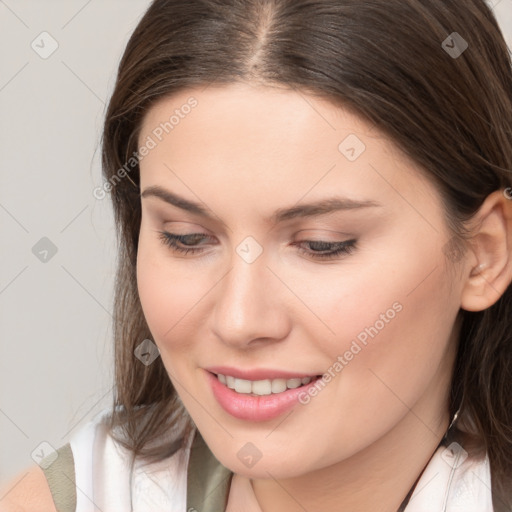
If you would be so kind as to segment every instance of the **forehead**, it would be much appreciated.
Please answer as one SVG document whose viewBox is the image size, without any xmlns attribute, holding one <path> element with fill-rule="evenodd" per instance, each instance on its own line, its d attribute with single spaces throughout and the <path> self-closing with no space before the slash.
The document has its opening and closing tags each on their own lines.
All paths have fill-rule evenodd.
<svg viewBox="0 0 512 512">
<path fill-rule="evenodd" d="M 298 202 L 305 195 L 310 199 L 329 190 L 359 199 L 367 199 L 369 195 L 396 203 L 400 196 L 418 199 L 423 193 L 432 196 L 432 187 L 421 174 L 417 166 L 369 122 L 347 109 L 301 91 L 246 84 L 231 84 L 186 89 L 160 100 L 151 107 L 144 117 L 139 137 L 139 146 L 152 139 L 155 145 L 141 163 L 141 182 L 167 184 L 186 192 L 185 181 L 192 190 L 222 190 L 226 193 L 250 194 L 249 186 L 262 199 L 274 197 L 276 189 Z"/>
<path fill-rule="evenodd" d="M 227 85 L 213 85 L 183 90 L 161 99 L 149 109 L 143 120 L 141 134 L 149 134 L 162 123 L 171 122 L 166 133 L 183 131 L 186 119 L 192 119 L 198 139 L 202 132 L 210 132 L 210 136 L 219 136 L 227 132 L 234 136 L 233 129 L 239 128 L 244 130 L 236 135 L 239 144 L 257 137 L 260 141 L 266 139 L 281 143 L 284 147 L 302 142 L 307 142 L 322 135 L 327 145 L 341 126 L 349 127 L 353 130 L 363 132 L 370 126 L 360 117 L 326 100 L 311 96 L 306 93 L 282 87 L 273 87 L 243 83 L 236 83 Z M 311 144 L 307 144 L 303 149 L 307 149 Z M 208 142 L 203 136 L 202 142 Z"/>
</svg>

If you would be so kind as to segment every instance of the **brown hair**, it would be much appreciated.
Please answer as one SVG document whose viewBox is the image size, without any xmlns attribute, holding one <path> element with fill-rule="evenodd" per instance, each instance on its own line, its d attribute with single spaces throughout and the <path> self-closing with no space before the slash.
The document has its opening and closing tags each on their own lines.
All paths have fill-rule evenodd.
<svg viewBox="0 0 512 512">
<path fill-rule="evenodd" d="M 455 245 L 464 249 L 467 238 L 464 223 L 474 215 L 489 193 L 512 186 L 512 70 L 510 54 L 491 8 L 482 0 L 246 0 L 154 0 L 134 31 L 122 57 L 104 125 L 102 156 L 104 178 L 112 184 L 111 196 L 119 232 L 119 258 L 115 292 L 114 330 L 115 346 L 115 392 L 110 432 L 135 456 L 159 461 L 175 451 L 177 446 L 150 446 L 185 417 L 189 431 L 193 426 L 159 358 L 146 367 L 133 354 L 142 340 L 152 338 L 140 305 L 136 281 L 136 255 L 141 216 L 138 157 L 138 137 L 143 116 L 156 101 L 183 89 L 212 83 L 225 84 L 243 80 L 304 91 L 353 110 L 391 138 L 400 149 L 418 163 L 440 193 Z M 451 391 L 450 415 L 459 410 L 459 418 L 471 418 L 473 436 L 489 454 L 495 511 L 512 506 L 512 289 L 511 285 L 494 305 L 481 312 L 460 311 L 462 326 Z M 465 50 L 457 32 L 470 46 L 460 55 L 449 51 Z M 119 178 L 128 161 L 131 168 Z M 124 436 L 113 432 L 119 426 Z"/>
</svg>

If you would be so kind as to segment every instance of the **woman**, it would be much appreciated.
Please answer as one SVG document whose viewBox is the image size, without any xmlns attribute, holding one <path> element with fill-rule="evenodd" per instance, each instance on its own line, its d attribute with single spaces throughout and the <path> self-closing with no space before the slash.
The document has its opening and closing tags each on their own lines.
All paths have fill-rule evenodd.
<svg viewBox="0 0 512 512">
<path fill-rule="evenodd" d="M 509 52 L 490 8 L 481 0 L 374 0 L 321 0 L 187 1 L 155 0 L 133 33 L 124 54 L 106 116 L 103 141 L 104 185 L 95 191 L 96 197 L 111 193 L 119 232 L 120 256 L 115 302 L 116 394 L 112 411 L 103 411 L 45 463 L 40 483 L 52 510 L 159 510 L 297 511 L 301 510 L 402 511 L 506 511 L 512 508 L 512 286 L 512 72 Z"/>
</svg>

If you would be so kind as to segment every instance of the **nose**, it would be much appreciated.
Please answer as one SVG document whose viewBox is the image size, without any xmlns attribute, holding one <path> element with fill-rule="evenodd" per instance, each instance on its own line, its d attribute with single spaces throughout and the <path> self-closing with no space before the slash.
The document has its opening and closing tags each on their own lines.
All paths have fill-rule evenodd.
<svg viewBox="0 0 512 512">
<path fill-rule="evenodd" d="M 291 325 L 291 318 L 285 304 L 291 304 L 290 297 L 286 298 L 286 292 L 290 293 L 276 275 L 267 265 L 267 259 L 264 252 L 255 261 L 249 262 L 236 253 L 232 256 L 230 269 L 216 286 L 215 302 L 212 328 L 215 335 L 224 343 L 238 349 L 253 347 L 262 343 L 274 342 L 286 338 Z"/>
</svg>

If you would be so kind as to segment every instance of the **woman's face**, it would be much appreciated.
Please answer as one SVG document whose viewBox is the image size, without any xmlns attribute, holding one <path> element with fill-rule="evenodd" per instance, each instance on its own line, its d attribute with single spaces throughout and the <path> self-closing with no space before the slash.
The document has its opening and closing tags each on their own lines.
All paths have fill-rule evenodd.
<svg viewBox="0 0 512 512">
<path fill-rule="evenodd" d="M 449 382 L 458 334 L 455 324 L 463 284 L 449 268 L 450 241 L 437 191 L 420 173 L 418 168 L 367 122 L 345 110 L 307 94 L 281 89 L 238 84 L 185 91 L 157 103 L 145 116 L 139 139 L 141 162 L 142 219 L 137 262 L 138 289 L 145 317 L 173 385 L 212 451 L 223 464 L 238 473 L 261 478 L 296 476 L 349 459 L 390 436 L 416 434 L 425 438 L 446 428 Z M 189 253 L 174 249 L 162 232 L 184 237 L 175 244 Z M 296 386 L 322 375 L 303 387 Z"/>
</svg>

